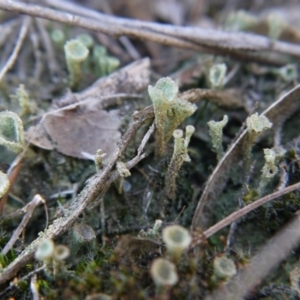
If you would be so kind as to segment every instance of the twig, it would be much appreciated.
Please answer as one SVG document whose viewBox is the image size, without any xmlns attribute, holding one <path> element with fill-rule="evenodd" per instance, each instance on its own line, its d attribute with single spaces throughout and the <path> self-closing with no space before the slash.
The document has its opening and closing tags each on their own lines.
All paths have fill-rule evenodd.
<svg viewBox="0 0 300 300">
<path fill-rule="evenodd" d="M 151 40 L 155 42 L 159 42 L 155 35 L 154 30 L 158 35 L 161 31 L 160 27 L 161 25 L 155 23 L 147 22 L 136 20 L 125 19 L 113 16 L 106 15 L 87 8 L 74 3 L 61 0 L 44 0 L 44 2 L 51 6 L 76 14 L 91 17 L 99 21 L 100 20 L 105 23 L 111 22 L 111 26 L 116 26 L 118 23 L 123 29 L 124 25 L 129 30 L 132 28 L 137 28 L 139 31 L 139 38 L 146 40 Z M 207 49 L 198 47 L 196 50 L 196 45 L 190 45 L 182 43 L 182 44 L 173 44 L 171 39 L 166 41 L 167 45 L 180 47 L 195 50 L 195 51 L 208 52 L 215 54 L 231 55 L 237 59 L 261 62 L 267 64 L 282 65 L 287 62 L 272 59 L 265 57 L 262 58 L 252 54 L 235 51 L 230 51 L 230 54 L 227 48 L 225 51 L 221 51 L 214 49 Z M 136 54 L 131 51 L 128 51 L 131 56 L 136 56 Z M 122 42 L 122 39 L 128 37 L 122 36 L 118 39 Z M 127 50 L 127 45 L 123 43 L 123 44 Z M 131 42 L 128 38 L 126 43 Z M 137 37 L 135 31 L 134 33 L 134 37 Z M 147 33 L 148 30 L 151 33 Z M 160 38 L 159 34 L 157 37 Z M 147 25 L 149 27 L 146 29 Z M 177 35 L 174 33 L 175 37 Z"/>
<path fill-rule="evenodd" d="M 217 54 L 228 55 L 239 59 L 260 61 L 266 64 L 274 64 L 278 65 L 278 58 L 272 59 L 268 56 L 263 59 L 245 51 L 272 51 L 300 57 L 300 46 L 294 44 L 278 41 L 274 41 L 266 37 L 254 34 L 226 32 L 219 30 L 210 30 L 192 27 L 174 26 L 149 22 L 133 20 L 117 17 L 104 15 L 96 20 L 66 13 L 35 5 L 21 3 L 16 1 L 0 0 L 0 9 L 22 13 L 64 23 L 75 26 L 79 26 L 88 29 L 105 33 L 110 35 L 121 36 L 125 35 L 129 37 L 152 41 L 162 44 Z"/>
<path fill-rule="evenodd" d="M 3 78 L 8 71 L 10 69 L 11 69 L 15 62 L 21 49 L 23 43 L 28 31 L 29 26 L 31 22 L 31 18 L 27 16 L 25 17 L 24 17 L 23 21 L 19 34 L 18 38 L 12 53 L 4 66 L 0 73 L 0 82 L 1 82 Z"/>
<path fill-rule="evenodd" d="M 210 47 L 226 49 L 246 50 L 255 51 L 274 51 L 291 55 L 300 56 L 300 47 L 294 44 L 275 41 L 263 36 L 254 34 L 237 32 L 226 32 L 221 30 L 209 29 L 205 29 L 197 27 L 165 25 L 156 23 L 117 17 L 98 13 L 97 16 L 97 20 L 108 24 L 112 24 L 118 28 L 120 27 L 124 29 L 138 29 L 142 31 L 147 30 L 191 41 L 196 43 L 205 47 Z M 71 5 L 67 6 L 66 1 L 56 1 L 46 0 L 47 4 L 64 9 L 71 10 Z M 72 5 L 72 6 L 74 10 L 74 5 Z"/>
<path fill-rule="evenodd" d="M 33 197 L 33 198 L 22 210 L 26 212 L 21 222 L 10 239 L 6 246 L 2 249 L 1 254 L 6 255 L 11 248 L 12 248 L 14 244 L 21 234 L 29 221 L 31 218 L 32 214 L 35 209 L 39 204 L 44 203 L 45 205 L 45 200 L 38 194 Z M 47 215 L 47 211 L 46 209 L 46 213 Z M 48 225 L 47 223 L 46 228 Z"/>
<path fill-rule="evenodd" d="M 244 299 L 244 296 L 256 286 L 270 271 L 273 268 L 283 260 L 300 241 L 300 229 L 299 231 L 300 221 L 298 214 L 292 221 L 275 235 L 275 237 L 270 240 L 256 256 L 252 259 L 247 267 L 239 272 L 230 282 L 220 288 L 210 296 L 206 297 L 205 300 L 216 300 L 220 299 L 224 300 L 239 299 Z"/>
<path fill-rule="evenodd" d="M 110 175 L 116 163 L 138 130 L 144 122 L 153 116 L 153 109 L 150 107 L 132 115 L 132 120 L 127 131 L 124 135 L 119 145 L 115 150 L 107 166 L 88 180 L 87 184 L 83 190 L 78 196 L 77 198 L 66 211 L 66 215 L 63 217 L 55 220 L 52 225 L 50 225 L 48 229 L 35 240 L 10 264 L 3 270 L 0 276 L 0 284 L 4 283 L 17 273 L 32 257 L 39 243 L 45 239 L 53 239 L 68 229 L 82 212 L 88 204 L 92 202 L 100 196 L 107 186 L 106 182 L 110 179 Z M 133 163 L 135 163 L 145 157 L 145 154 L 140 155 L 138 154 Z M 129 168 L 135 166 L 133 165 L 127 166 Z"/>
<path fill-rule="evenodd" d="M 28 279 L 32 276 L 44 270 L 46 268 L 43 266 L 41 267 L 36 269 L 30 272 L 21 278 L 20 277 L 19 282 L 24 281 Z M 0 292 L 0 297 L 2 297 L 6 295 L 13 290 L 18 288 L 18 285 L 12 284 L 5 289 L 1 291 Z"/>
<path fill-rule="evenodd" d="M 0 9 L 22 13 L 46 19 L 84 28 L 95 31 L 99 31 L 109 35 L 120 36 L 126 35 L 135 38 L 146 39 L 167 45 L 184 48 L 188 48 L 200 51 L 205 49 L 204 48 L 191 42 L 185 41 L 179 38 L 168 36 L 159 33 L 153 32 L 139 28 L 125 27 L 116 23 L 112 26 L 111 22 L 109 23 L 79 16 L 64 12 L 62 12 L 44 7 L 15 1 L 0 0 Z"/>
<path fill-rule="evenodd" d="M 199 200 L 193 217 L 191 228 L 194 230 L 199 226 L 204 227 L 206 222 L 205 218 L 206 216 L 203 211 L 207 203 L 212 203 L 218 196 L 224 188 L 230 173 L 229 171 L 232 166 L 236 165 L 244 158 L 244 146 L 246 142 L 247 134 L 247 129 L 244 129 L 231 144 L 228 148 L 227 151 L 214 169 L 208 180 Z M 262 115 L 266 116 L 273 125 L 274 126 L 279 126 L 285 122 L 287 118 L 297 111 L 300 107 L 299 94 L 300 96 L 300 85 L 298 85 L 282 96 L 265 110 Z"/>
<path fill-rule="evenodd" d="M 204 238 L 208 238 L 220 230 L 232 223 L 236 221 L 245 215 L 257 208 L 285 194 L 289 193 L 298 189 L 300 189 L 300 182 L 299 182 L 295 184 L 287 187 L 279 191 L 277 191 L 262 198 L 258 200 L 231 214 L 222 220 L 205 231 L 203 233 Z M 198 241 L 192 245 L 191 249 L 202 243 L 202 241 L 200 240 Z"/>
</svg>

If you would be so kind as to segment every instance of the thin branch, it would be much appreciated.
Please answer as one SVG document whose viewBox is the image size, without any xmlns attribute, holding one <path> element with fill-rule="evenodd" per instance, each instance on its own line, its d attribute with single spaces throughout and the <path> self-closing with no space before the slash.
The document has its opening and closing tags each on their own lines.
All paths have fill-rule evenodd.
<svg viewBox="0 0 300 300">
<path fill-rule="evenodd" d="M 140 34 L 139 38 L 143 38 L 145 31 L 149 31 L 153 34 L 150 36 L 145 36 L 144 39 L 149 40 L 152 36 L 154 39 L 151 41 L 158 42 L 155 38 L 155 31 L 157 34 L 162 32 L 161 24 L 154 23 L 137 20 L 128 19 L 107 15 L 104 14 L 72 2 L 61 0 L 44 0 L 44 2 L 53 7 L 76 14 L 92 18 L 99 21 L 106 23 L 111 23 L 112 26 L 116 26 L 116 24 L 120 24 L 121 28 L 126 27 L 130 30 L 132 28 L 136 28 L 139 30 Z M 260 62 L 264 64 L 279 65 L 283 65 L 289 63 L 284 60 L 276 59 L 264 56 L 262 57 L 253 54 L 240 51 L 234 51 L 227 49 L 218 50 L 211 48 L 200 48 L 196 49 L 194 44 L 190 47 L 186 44 L 179 45 L 175 44 L 173 46 L 185 48 L 197 51 L 212 53 L 213 54 L 228 55 L 240 60 L 249 61 L 253 61 Z M 171 30 L 170 37 L 171 35 L 176 37 L 176 33 L 172 29 L 176 27 L 172 25 Z M 126 36 L 120 36 L 120 42 Z M 178 26 L 175 28 L 183 28 Z M 168 42 L 172 42 L 170 39 Z"/>
<path fill-rule="evenodd" d="M 205 231 L 203 233 L 203 237 L 208 238 L 220 230 L 227 226 L 236 221 L 245 215 L 259 207 L 277 198 L 286 194 L 294 191 L 298 189 L 300 189 L 300 182 L 299 182 L 295 184 L 287 187 L 279 191 L 277 191 L 262 198 L 258 200 L 231 214 Z M 194 242 L 191 248 L 191 249 L 202 243 L 201 239 L 195 243 Z"/>
<path fill-rule="evenodd" d="M 33 199 L 22 209 L 26 212 L 21 222 L 18 227 L 14 232 L 12 236 L 1 252 L 1 254 L 6 255 L 8 252 L 13 246 L 25 228 L 27 224 L 31 218 L 34 210 L 40 204 L 45 203 L 45 200 L 38 194 L 33 197 Z"/>
<path fill-rule="evenodd" d="M 44 270 L 46 268 L 43 266 L 41 267 L 36 269 L 30 272 L 18 280 L 19 282 L 27 280 L 32 276 Z M 17 289 L 19 288 L 18 285 L 12 284 L 10 285 L 4 289 L 5 290 L 0 291 L 0 297 L 3 297 L 7 295 L 7 294 L 15 289 Z"/>
<path fill-rule="evenodd" d="M 204 29 L 199 27 L 181 26 L 177 26 L 137 20 L 127 19 L 129 18 L 123 18 L 97 13 L 97 20 L 110 25 L 119 26 L 124 29 L 136 28 L 142 31 L 146 29 L 150 31 L 188 40 L 196 43 L 205 47 L 212 47 L 216 48 L 257 51 L 274 51 L 291 55 L 300 56 L 300 46 L 294 44 L 272 40 L 263 36 L 255 34 L 238 32 L 226 32 L 221 30 L 209 29 Z M 49 5 L 75 12 L 76 6 L 65 1 L 61 0 L 45 0 Z"/>
<path fill-rule="evenodd" d="M 115 164 L 127 147 L 130 142 L 144 122 L 153 116 L 153 109 L 150 107 L 132 115 L 132 120 L 127 131 L 124 135 L 119 145 L 111 156 L 110 160 L 107 166 L 88 180 L 86 186 L 66 211 L 66 215 L 63 217 L 55 220 L 44 233 L 40 234 L 38 238 L 31 243 L 13 262 L 4 269 L 0 275 L 0 284 L 4 283 L 17 273 L 27 262 L 31 260 L 38 245 L 43 239 L 53 239 L 67 230 L 73 223 L 86 207 L 90 203 L 99 197 L 106 190 L 107 184 L 111 179 L 110 175 L 115 166 Z M 138 154 L 137 159 L 133 159 L 134 163 L 139 161 L 146 156 L 143 154 Z M 127 168 L 135 166 L 130 164 Z"/>
<path fill-rule="evenodd" d="M 15 1 L 0 0 L 0 9 L 27 14 L 33 16 L 60 22 L 73 26 L 77 26 L 95 31 L 99 31 L 109 35 L 120 36 L 126 35 L 134 38 L 145 39 L 172 46 L 194 49 L 199 51 L 204 50 L 204 48 L 191 42 L 185 41 L 179 38 L 174 37 L 159 33 L 153 32 L 139 28 L 125 27 L 121 25 L 109 23 L 79 16 L 71 14 L 66 12 L 62 12 L 44 7 Z"/>
<path fill-rule="evenodd" d="M 12 68 L 16 60 L 21 49 L 23 43 L 27 34 L 29 26 L 31 22 L 31 18 L 27 16 L 25 17 L 24 17 L 23 21 L 19 34 L 18 38 L 12 53 L 4 66 L 0 73 L 0 82 L 1 82 L 6 73 Z"/>
<path fill-rule="evenodd" d="M 279 58 L 273 59 L 269 57 L 264 57 L 264 61 L 261 57 L 256 56 L 246 51 L 272 51 L 300 57 L 300 46 L 294 44 L 278 41 L 274 41 L 266 37 L 254 34 L 235 32 L 228 32 L 210 29 L 210 30 L 193 27 L 168 25 L 128 19 L 101 14 L 101 18 L 97 16 L 97 20 L 80 16 L 43 7 L 15 1 L 0 0 L 0 9 L 22 13 L 64 23 L 75 26 L 79 26 L 90 30 L 103 32 L 110 35 L 121 36 L 125 35 L 129 37 L 156 42 L 162 44 L 222 55 L 229 55 L 238 59 L 260 61 L 266 64 L 278 64 Z"/>
</svg>

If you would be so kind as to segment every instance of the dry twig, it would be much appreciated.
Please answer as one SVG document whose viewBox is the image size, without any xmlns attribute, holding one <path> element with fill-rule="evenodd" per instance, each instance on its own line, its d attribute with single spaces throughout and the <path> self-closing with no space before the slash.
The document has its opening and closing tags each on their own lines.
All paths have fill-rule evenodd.
<svg viewBox="0 0 300 300">
<path fill-rule="evenodd" d="M 97 13 L 97 21 L 113 24 L 115 28 L 124 28 L 127 33 L 123 33 L 130 35 L 130 28 L 143 31 L 147 30 L 166 35 L 184 39 L 205 47 L 210 47 L 218 49 L 229 49 L 259 51 L 274 51 L 291 55 L 300 56 L 300 46 L 283 42 L 274 41 L 268 38 L 259 35 L 237 32 L 237 33 L 221 31 L 222 30 L 204 29 L 197 27 L 166 25 L 156 23 L 137 20 L 133 20 L 126 18 L 121 18 Z M 76 10 L 78 13 L 79 8 L 75 9 L 75 5 L 66 3 L 66 1 L 53 1 L 45 0 L 49 5 L 75 12 Z M 132 30 L 133 35 L 136 34 Z M 80 9 L 85 9 L 81 7 Z"/>
<path fill-rule="evenodd" d="M 298 189 L 300 189 L 300 182 L 299 182 L 295 184 L 287 187 L 279 191 L 277 191 L 262 198 L 257 200 L 254 202 L 237 211 L 234 212 L 211 227 L 205 231 L 204 230 L 203 235 L 206 239 L 210 237 L 217 232 L 227 226 L 236 221 L 245 215 L 261 206 L 277 198 L 286 194 L 294 191 Z M 193 244 L 193 245 L 191 249 L 201 244 L 200 240 Z"/>
<path fill-rule="evenodd" d="M 5 65 L 2 69 L 0 73 L 0 83 L 9 69 L 11 69 L 15 62 L 21 49 L 23 43 L 26 36 L 31 22 L 31 18 L 27 16 L 25 16 L 21 27 L 17 41 L 15 45 L 14 49 Z"/>
<path fill-rule="evenodd" d="M 97 20 L 83 17 L 35 5 L 25 4 L 16 1 L 0 0 L 0 9 L 22 13 L 64 23 L 75 26 L 79 26 L 90 30 L 103 32 L 103 33 L 116 36 L 126 36 L 155 42 L 167 45 L 216 54 L 229 55 L 238 59 L 259 61 L 278 65 L 278 58 L 274 59 L 267 57 L 263 59 L 252 54 L 246 51 L 261 51 L 276 52 L 290 55 L 296 57 L 300 57 L 300 46 L 294 44 L 278 41 L 274 41 L 266 37 L 258 35 L 246 33 L 236 33 L 210 29 L 210 30 L 192 27 L 188 27 L 158 24 L 150 22 L 126 19 L 102 14 L 102 17 L 97 17 Z"/>
<path fill-rule="evenodd" d="M 14 233 L 4 248 L 2 249 L 1 254 L 6 255 L 8 252 L 13 246 L 25 228 L 30 219 L 31 219 L 33 212 L 38 205 L 43 203 L 44 204 L 45 204 L 45 200 L 38 194 L 33 197 L 33 199 L 22 209 L 25 213 L 25 214 L 21 222 L 18 227 L 14 232 Z M 46 214 L 47 218 L 47 222 L 48 223 L 48 217 L 47 208 L 45 207 Z M 49 224 L 47 224 L 46 225 L 46 229 L 48 225 Z"/>
</svg>

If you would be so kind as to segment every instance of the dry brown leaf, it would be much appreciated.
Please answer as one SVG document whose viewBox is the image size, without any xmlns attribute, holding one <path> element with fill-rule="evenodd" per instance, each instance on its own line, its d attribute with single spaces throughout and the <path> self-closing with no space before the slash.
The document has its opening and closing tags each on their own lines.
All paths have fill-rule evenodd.
<svg viewBox="0 0 300 300">
<path fill-rule="evenodd" d="M 27 132 L 27 140 L 38 147 L 49 150 L 56 150 L 66 155 L 86 159 L 92 159 L 98 149 L 102 149 L 107 154 L 111 153 L 115 148 L 121 136 L 119 131 L 120 119 L 118 115 L 118 110 L 107 111 L 103 110 L 104 103 L 103 102 L 107 97 L 116 95 L 120 93 L 136 94 L 147 87 L 149 83 L 149 59 L 145 59 L 137 61 L 105 78 L 99 80 L 90 87 L 80 93 L 74 94 L 68 94 L 62 101 L 58 101 L 59 104 L 66 104 L 69 106 L 49 112 L 45 114 L 37 125 L 29 128 Z"/>
<path fill-rule="evenodd" d="M 192 222 L 192 229 L 194 230 L 199 226 L 205 227 L 206 223 L 205 216 L 203 209 L 208 202 L 213 202 L 219 195 L 222 191 L 227 181 L 230 168 L 243 159 L 243 145 L 246 139 L 247 130 L 244 130 L 238 138 L 229 148 L 212 173 L 207 182 L 204 190 L 198 203 Z M 272 122 L 275 129 L 279 126 L 281 126 L 286 119 L 297 110 L 300 108 L 300 85 L 298 85 L 274 103 L 266 110 L 262 114 L 268 117 L 268 119 Z"/>
<path fill-rule="evenodd" d="M 120 123 L 120 119 L 118 115 L 118 110 L 113 110 L 108 112 L 104 110 L 91 110 L 87 111 L 82 114 L 77 114 L 77 108 L 61 111 L 60 112 L 46 115 L 43 124 L 47 132 L 51 138 L 52 144 L 56 150 L 66 155 L 81 158 L 88 158 L 86 154 L 94 155 L 98 149 L 102 149 L 106 153 L 111 153 L 115 148 L 121 136 L 120 132 L 118 130 Z"/>
</svg>

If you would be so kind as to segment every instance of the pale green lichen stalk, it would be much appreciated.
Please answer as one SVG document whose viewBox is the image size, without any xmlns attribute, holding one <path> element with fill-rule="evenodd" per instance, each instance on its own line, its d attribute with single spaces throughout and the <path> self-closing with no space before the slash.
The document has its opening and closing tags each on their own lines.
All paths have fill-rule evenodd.
<svg viewBox="0 0 300 300">
<path fill-rule="evenodd" d="M 297 66 L 294 64 L 288 64 L 282 67 L 272 69 L 272 73 L 278 76 L 283 80 L 286 82 L 292 82 L 298 79 L 298 73 Z"/>
<path fill-rule="evenodd" d="M 81 66 L 83 62 L 87 59 L 89 52 L 88 48 L 81 42 L 76 39 L 74 40 L 67 41 L 64 47 L 65 55 L 70 76 L 70 86 L 73 88 L 79 87 L 78 86 L 81 81 L 82 77 L 82 71 Z"/>
<path fill-rule="evenodd" d="M 280 151 L 279 153 L 275 151 L 277 149 L 264 149 L 264 153 L 265 163 L 261 171 L 262 175 L 259 184 L 258 190 L 258 194 L 260 197 L 263 193 L 267 184 L 278 172 L 278 168 L 276 164 L 278 160 L 278 156 L 280 155 Z"/>
<path fill-rule="evenodd" d="M 190 116 L 196 111 L 197 107 L 196 105 L 185 100 L 184 99 L 176 98 L 172 103 L 170 107 L 167 112 L 167 118 L 165 128 L 165 143 L 166 143 L 171 139 L 173 132 L 184 120 Z"/>
<path fill-rule="evenodd" d="M 237 271 L 236 266 L 232 260 L 223 256 L 219 257 L 216 257 L 213 262 L 213 275 L 212 280 L 216 282 L 219 281 L 226 281 L 228 280 L 235 275 L 236 275 Z"/>
<path fill-rule="evenodd" d="M 175 265 L 167 260 L 163 258 L 158 258 L 153 261 L 150 269 L 150 273 L 151 277 L 155 284 L 156 288 L 156 296 L 163 295 L 163 294 L 168 292 L 169 288 L 176 284 L 178 281 L 178 277 Z"/>
<path fill-rule="evenodd" d="M 159 80 L 154 87 L 150 86 L 148 88 L 148 92 L 153 103 L 155 117 L 156 135 L 156 156 L 161 157 L 164 153 L 165 149 L 165 145 L 169 140 L 172 136 L 173 132 L 186 118 L 190 116 L 196 111 L 197 107 L 195 104 L 190 103 L 187 101 L 179 98 L 178 95 L 179 90 L 177 84 L 170 78 L 166 77 Z"/>
<path fill-rule="evenodd" d="M 56 276 L 60 273 L 66 271 L 65 264 L 65 260 L 69 257 L 70 253 L 70 252 L 69 248 L 64 245 L 56 245 L 54 249 L 53 256 L 53 275 Z"/>
<path fill-rule="evenodd" d="M 96 152 L 94 160 L 95 161 L 96 171 L 98 171 L 102 168 L 103 164 L 103 159 L 106 155 L 106 153 L 104 153 L 102 149 L 98 149 Z"/>
<path fill-rule="evenodd" d="M 22 121 L 18 116 L 18 115 L 12 112 L 8 111 L 2 111 L 4 112 L 0 112 L 0 145 L 4 145 L 5 146 L 14 152 L 19 153 L 24 149 L 25 145 L 24 130 Z"/>
<path fill-rule="evenodd" d="M 212 89 L 222 89 L 224 85 L 224 82 L 227 70 L 227 66 L 223 63 L 221 64 L 215 64 L 210 68 L 208 78 L 209 84 Z"/>
<path fill-rule="evenodd" d="M 47 240 L 44 240 L 39 244 L 35 253 L 35 258 L 40 261 L 42 261 L 46 272 L 48 273 L 52 273 L 52 263 L 54 248 L 55 246 L 53 241 L 51 240 L 45 239 Z"/>
<path fill-rule="evenodd" d="M 245 164 L 245 169 L 244 167 L 245 172 L 248 172 L 250 165 L 251 150 L 254 144 L 254 143 L 260 134 L 266 130 L 272 128 L 272 124 L 265 115 L 258 115 L 258 113 L 255 113 L 250 116 L 246 119 L 247 133 L 245 148 L 244 152 Z"/>
<path fill-rule="evenodd" d="M 276 13 L 272 13 L 267 17 L 268 29 L 268 34 L 271 39 L 275 40 L 279 39 L 282 33 L 285 29 L 287 25 L 286 24 L 284 20 L 282 19 L 280 15 Z"/>
<path fill-rule="evenodd" d="M 82 33 L 84 34 L 80 34 L 76 36 L 76 39 L 80 41 L 83 45 L 89 49 L 91 49 L 92 48 L 94 44 L 94 40 L 92 36 L 88 34 Z"/>
<path fill-rule="evenodd" d="M 214 121 L 210 121 L 207 123 L 209 127 L 209 133 L 211 137 L 213 147 L 217 154 L 217 158 L 219 162 L 220 160 L 224 154 L 223 146 L 222 143 L 223 133 L 223 129 L 228 122 L 228 118 L 227 115 L 224 115 L 223 120 L 218 122 Z"/>
<path fill-rule="evenodd" d="M 109 75 L 111 73 L 117 69 L 120 65 L 120 61 L 118 58 L 110 56 L 107 55 L 107 51 L 105 47 L 99 45 L 95 45 L 93 48 L 93 60 L 96 66 L 96 71 L 98 76 L 101 77 Z"/>
<path fill-rule="evenodd" d="M 30 104 L 29 96 L 23 84 L 20 84 L 18 88 L 16 90 L 16 94 L 11 96 L 12 99 L 16 99 L 18 102 L 21 109 L 20 113 L 18 114 L 21 116 L 27 115 L 33 112 L 35 109 L 34 105 L 31 102 Z"/>
<path fill-rule="evenodd" d="M 258 24 L 258 18 L 244 10 L 240 10 L 236 12 L 234 12 L 229 14 L 225 22 L 225 28 L 229 30 L 233 30 L 240 31 L 246 30 Z"/>
<path fill-rule="evenodd" d="M 269 179 L 273 178 L 277 173 L 278 171 L 278 167 L 275 165 L 276 155 L 275 151 L 272 149 L 264 149 L 264 152 L 265 164 L 262 169 L 261 171 L 264 178 Z"/>
<path fill-rule="evenodd" d="M 51 275 L 56 276 L 66 271 L 64 264 L 70 253 L 70 252 L 69 248 L 63 245 L 55 245 L 53 241 L 48 239 L 46 239 L 39 243 L 35 253 L 35 258 L 40 261 L 42 261 L 44 265 L 43 265 L 45 270 L 47 274 L 53 276 Z"/>
<path fill-rule="evenodd" d="M 162 225 L 162 221 L 160 220 L 156 220 L 154 225 L 153 228 L 150 228 L 146 231 L 143 230 L 143 229 L 139 232 L 138 237 L 141 238 L 152 239 L 158 241 L 160 240 L 160 234 L 159 232 Z"/>
<path fill-rule="evenodd" d="M 117 162 L 116 166 L 119 173 L 121 177 L 129 177 L 131 174 L 129 170 L 127 168 L 125 163 L 118 161 L 120 162 Z"/>
<path fill-rule="evenodd" d="M 109 56 L 107 58 L 107 74 L 109 74 L 116 70 L 120 65 L 120 62 L 118 58 Z"/>
<path fill-rule="evenodd" d="M 164 242 L 167 249 L 167 251 L 170 257 L 176 262 L 178 262 L 182 255 L 183 251 L 187 250 L 190 245 L 192 241 L 192 238 L 188 230 L 183 227 L 179 225 L 172 225 L 164 228 L 162 234 L 162 238 Z"/>
<path fill-rule="evenodd" d="M 155 117 L 156 135 L 156 155 L 159 157 L 163 155 L 165 148 L 165 125 L 167 116 L 167 112 L 170 106 L 177 96 L 178 94 L 178 87 L 172 79 L 168 78 L 161 78 L 154 87 L 150 86 L 148 88 L 148 92 L 153 103 Z"/>
<path fill-rule="evenodd" d="M 174 142 L 174 149 L 172 157 L 168 169 L 166 176 L 166 194 L 169 198 L 174 199 L 176 194 L 175 195 L 176 187 L 176 178 L 181 167 L 184 161 L 189 162 L 190 158 L 188 154 L 188 147 L 192 133 L 193 135 L 195 128 L 189 124 L 186 128 L 186 137 L 184 140 L 182 130 L 178 129 L 173 132 Z"/>
<path fill-rule="evenodd" d="M 52 42 L 58 47 L 62 47 L 65 41 L 65 36 L 64 32 L 60 29 L 56 29 L 52 30 L 52 31 L 50 35 Z"/>
</svg>

